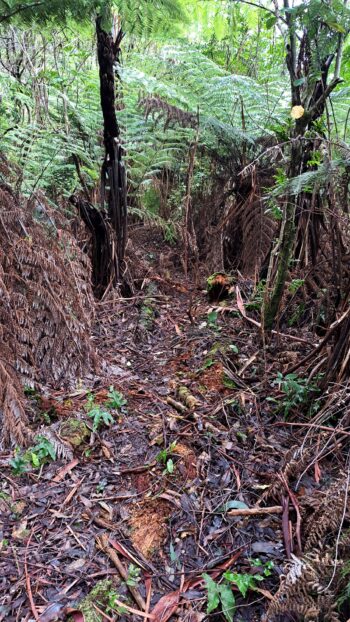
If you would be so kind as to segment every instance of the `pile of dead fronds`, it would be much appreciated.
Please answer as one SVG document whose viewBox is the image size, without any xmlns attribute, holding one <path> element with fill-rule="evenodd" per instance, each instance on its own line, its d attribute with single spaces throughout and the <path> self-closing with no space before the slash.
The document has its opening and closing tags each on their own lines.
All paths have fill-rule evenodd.
<svg viewBox="0 0 350 622">
<path fill-rule="evenodd" d="M 273 620 L 293 613 L 299 615 L 300 619 L 330 622 L 338 622 L 341 618 L 339 611 L 341 596 L 347 588 L 348 580 L 348 569 L 345 564 L 349 557 L 350 545 L 349 528 L 342 531 L 344 523 L 348 524 L 348 515 L 349 509 L 348 494 L 349 479 L 345 474 L 331 485 L 329 489 L 319 498 L 313 498 L 309 500 L 311 507 L 311 515 L 306 503 L 301 511 L 306 514 L 305 539 L 303 555 L 292 556 L 287 568 L 287 572 L 281 579 L 281 584 L 271 603 L 265 620 Z"/>
<path fill-rule="evenodd" d="M 33 200 L 26 208 L 21 207 L 8 189 L 3 187 L 0 191 L 0 287 L 2 302 L 0 309 L 0 414 L 2 421 L 2 438 L 4 442 L 14 441 L 21 444 L 26 443 L 31 435 L 24 409 L 23 390 L 20 382 L 29 385 L 37 383 L 58 386 L 69 384 L 86 373 L 94 359 L 90 338 L 90 326 L 94 305 L 90 282 L 90 266 L 71 234 L 58 227 L 56 218 L 42 198 Z"/>
</svg>

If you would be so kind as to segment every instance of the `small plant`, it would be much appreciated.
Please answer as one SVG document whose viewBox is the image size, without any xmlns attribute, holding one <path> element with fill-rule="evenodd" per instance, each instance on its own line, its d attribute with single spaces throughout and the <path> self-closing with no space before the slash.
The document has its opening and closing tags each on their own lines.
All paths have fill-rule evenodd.
<svg viewBox="0 0 350 622">
<path fill-rule="evenodd" d="M 41 466 L 47 459 L 56 460 L 56 451 L 53 445 L 45 436 L 40 435 L 36 437 L 37 441 L 36 445 L 28 450 L 25 455 L 28 454 L 31 462 L 33 466 L 37 468 Z"/>
<path fill-rule="evenodd" d="M 208 358 L 198 370 L 198 372 L 201 372 L 207 369 L 208 369 L 214 365 L 215 365 L 215 360 L 211 358 Z"/>
<path fill-rule="evenodd" d="M 340 608 L 346 603 L 348 604 L 350 601 L 350 562 L 346 560 L 343 567 L 340 572 L 341 578 L 345 586 L 342 590 L 337 600 L 338 608 Z"/>
<path fill-rule="evenodd" d="M 263 581 L 264 577 L 258 574 L 254 575 L 246 573 L 234 573 L 230 571 L 226 571 L 223 576 L 228 582 L 235 584 L 242 595 L 244 599 L 247 594 L 248 590 L 254 590 L 257 586 L 257 581 Z"/>
<path fill-rule="evenodd" d="M 14 457 L 9 461 L 9 463 L 12 469 L 14 475 L 21 475 L 27 471 L 29 466 L 29 462 L 20 451 L 19 448 L 16 448 Z"/>
<path fill-rule="evenodd" d="M 220 584 L 216 582 L 207 574 L 202 574 L 205 581 L 205 586 L 207 590 L 207 614 L 209 614 L 216 610 L 221 603 L 222 612 L 227 622 L 232 622 L 236 607 L 235 597 L 230 586 L 226 581 Z"/>
<path fill-rule="evenodd" d="M 131 587 L 135 587 L 138 583 L 140 581 L 140 577 L 141 569 L 137 566 L 131 563 L 129 566 L 128 571 L 128 575 L 126 580 L 126 584 Z"/>
<path fill-rule="evenodd" d="M 96 491 L 98 494 L 103 493 L 108 483 L 106 479 L 101 479 L 98 483 L 96 487 Z"/>
<path fill-rule="evenodd" d="M 232 389 L 232 390 L 237 389 L 237 385 L 236 385 L 235 381 L 230 378 L 229 378 L 227 374 L 224 374 L 222 379 L 222 383 L 225 388 Z"/>
<path fill-rule="evenodd" d="M 209 327 L 213 329 L 217 329 L 218 312 L 214 310 L 211 311 L 207 313 L 207 323 Z"/>
<path fill-rule="evenodd" d="M 118 600 L 120 602 L 122 598 L 119 594 L 119 593 L 114 590 L 110 590 L 107 595 L 108 596 L 107 613 L 111 613 L 115 612 L 121 615 L 127 613 L 127 611 L 125 608 L 118 604 Z"/>
<path fill-rule="evenodd" d="M 24 385 L 24 390 L 23 388 L 24 394 L 25 396 L 30 397 L 38 397 L 38 394 L 36 389 L 29 385 Z"/>
<path fill-rule="evenodd" d="M 14 475 L 20 475 L 28 471 L 30 467 L 38 468 L 42 466 L 48 459 L 52 460 L 56 460 L 56 450 L 53 444 L 45 437 L 39 434 L 36 438 L 36 444 L 25 452 L 21 452 L 19 448 L 16 448 L 14 457 L 8 462 L 12 468 Z"/>
<path fill-rule="evenodd" d="M 107 410 L 95 402 L 93 394 L 89 394 L 87 398 L 87 402 L 84 408 L 87 414 L 87 416 L 91 418 L 93 422 L 93 430 L 95 433 L 102 424 L 109 426 L 114 423 L 114 419 L 108 410 Z"/>
<path fill-rule="evenodd" d="M 162 450 L 157 454 L 156 459 L 160 463 L 165 465 L 165 469 L 163 473 L 167 474 L 165 473 L 172 474 L 174 470 L 174 463 L 172 458 L 171 457 L 176 447 L 176 441 L 175 441 L 171 443 L 169 447 Z"/>
<path fill-rule="evenodd" d="M 265 578 L 271 576 L 274 565 L 273 561 L 269 561 L 265 563 L 264 563 L 259 559 L 261 558 L 254 558 L 256 559 L 251 559 L 249 560 L 252 567 L 258 567 L 262 569 L 262 572 Z"/>
<path fill-rule="evenodd" d="M 281 408 L 283 411 L 286 418 L 292 409 L 297 406 L 305 404 L 308 398 L 310 390 L 317 390 L 313 385 L 308 385 L 308 379 L 299 378 L 297 374 L 291 373 L 285 376 L 280 372 L 278 372 L 277 377 L 272 384 L 277 386 L 285 395 L 284 400 L 283 398 Z M 274 398 L 268 398 L 268 400 L 276 403 L 280 402 Z"/>
<path fill-rule="evenodd" d="M 267 201 L 267 207 L 264 213 L 270 216 L 274 219 L 274 220 L 279 221 L 283 218 L 283 213 L 277 201 L 272 197 L 270 197 Z"/>
<path fill-rule="evenodd" d="M 118 391 L 112 386 L 110 386 L 109 389 L 107 396 L 109 398 L 106 404 L 108 407 L 117 410 L 121 410 L 127 403 L 127 401 L 123 395 L 123 394 Z"/>
<path fill-rule="evenodd" d="M 248 311 L 250 310 L 253 311 L 255 310 L 258 311 L 261 309 L 263 304 L 266 286 L 266 280 L 262 280 L 257 283 L 254 293 L 252 297 L 245 306 Z"/>
<path fill-rule="evenodd" d="M 236 607 L 236 603 L 231 584 L 235 584 L 244 599 L 249 591 L 257 589 L 257 582 L 263 581 L 266 577 L 270 576 L 274 565 L 271 561 L 263 564 L 260 559 L 249 560 L 252 566 L 261 568 L 261 573 L 252 574 L 248 573 L 235 573 L 228 570 L 223 575 L 223 581 L 220 583 L 215 582 L 208 574 L 203 574 L 207 591 L 207 613 L 211 613 L 221 604 L 222 608 L 222 612 L 227 622 L 232 622 Z"/>
<path fill-rule="evenodd" d="M 305 281 L 304 279 L 293 279 L 290 284 L 289 287 L 289 291 L 293 294 L 294 294 L 304 285 Z"/>
<path fill-rule="evenodd" d="M 230 344 L 229 347 L 230 352 L 232 352 L 234 354 L 239 354 L 239 350 L 237 346 L 234 344 Z"/>
</svg>

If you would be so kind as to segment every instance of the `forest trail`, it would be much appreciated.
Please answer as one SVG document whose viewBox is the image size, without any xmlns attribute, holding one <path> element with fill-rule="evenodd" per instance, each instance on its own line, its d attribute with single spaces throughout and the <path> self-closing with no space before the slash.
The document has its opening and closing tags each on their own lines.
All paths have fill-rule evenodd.
<svg viewBox="0 0 350 622">
<path fill-rule="evenodd" d="M 350 8 L 346 0 L 262 2 L 218 0 L 2 0 L 0 8 L 0 622 L 237 622 L 350 622 L 350 193 Z"/>
<path fill-rule="evenodd" d="M 138 611 L 145 600 L 149 611 L 159 602 L 155 619 L 166 621 L 174 611 L 180 619 L 201 620 L 208 605 L 203 573 L 224 585 L 230 580 L 223 574 L 230 569 L 236 574 L 232 584 L 238 620 L 260 620 L 278 586 L 283 563 L 292 550 L 297 551 L 300 538 L 299 509 L 301 505 L 303 534 L 312 513 L 312 498 L 319 488 L 320 470 L 317 456 L 324 444 L 332 447 L 332 434 L 308 429 L 310 436 L 303 456 L 296 462 L 293 450 L 299 446 L 307 428 L 287 427 L 283 418 L 271 417 L 279 400 L 286 408 L 286 400 L 276 383 L 278 370 L 286 369 L 309 350 L 296 336 L 275 339 L 264 351 L 257 331 L 243 319 L 239 311 L 218 313 L 208 301 L 206 293 L 191 283 L 184 284 L 183 275 L 177 270 L 159 277 L 154 265 L 151 282 L 155 286 L 146 303 L 141 295 L 133 299 L 107 299 L 100 303 L 93 337 L 96 348 L 105 361 L 102 373 L 68 394 L 62 391 L 34 403 L 60 422 L 85 419 L 90 384 L 94 405 L 105 405 L 111 385 L 128 401 L 114 413 L 115 423 L 79 441 L 71 461 L 51 463 L 38 471 L 15 478 L 8 467 L 3 468 L 7 484 L 0 501 L 4 521 L 1 562 L 1 592 L 7 595 L 0 611 L 0 619 L 10 622 L 39 618 L 42 622 L 64 619 L 72 609 L 83 611 L 84 618 L 75 613 L 72 619 L 98 622 L 110 619 L 118 599 Z M 115 550 L 137 595 L 131 593 L 111 559 Z M 145 303 L 151 310 L 151 330 L 139 328 Z M 94 603 L 105 612 L 104 616 L 88 603 L 80 600 L 92 591 Z M 149 261 L 156 263 L 160 248 L 144 251 Z M 303 476 L 295 495 L 289 487 L 288 478 L 294 479 Z M 111 538 L 109 548 L 100 540 L 103 532 Z M 326 460 L 321 468 L 331 469 Z"/>
</svg>

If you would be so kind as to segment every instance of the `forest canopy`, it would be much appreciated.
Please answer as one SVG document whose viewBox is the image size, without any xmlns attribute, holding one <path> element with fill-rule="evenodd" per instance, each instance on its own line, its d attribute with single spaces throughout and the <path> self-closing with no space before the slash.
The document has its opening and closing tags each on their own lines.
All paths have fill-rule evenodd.
<svg viewBox="0 0 350 622">
<path fill-rule="evenodd" d="M 0 0 L 0 468 L 0 622 L 114 622 L 120 618 L 200 622 L 210 617 L 221 622 L 347 622 L 350 618 L 350 469 L 349 465 L 350 405 L 350 5 L 341 0 Z"/>
</svg>

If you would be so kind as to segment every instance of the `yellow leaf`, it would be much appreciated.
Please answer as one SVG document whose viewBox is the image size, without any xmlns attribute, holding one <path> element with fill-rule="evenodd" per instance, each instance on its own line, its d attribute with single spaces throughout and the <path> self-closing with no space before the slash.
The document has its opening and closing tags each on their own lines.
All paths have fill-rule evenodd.
<svg viewBox="0 0 350 622">
<path fill-rule="evenodd" d="M 303 107 L 299 105 L 295 106 L 293 106 L 291 110 L 291 116 L 293 119 L 297 119 L 301 118 L 304 114 L 304 112 L 305 112 Z"/>
</svg>

